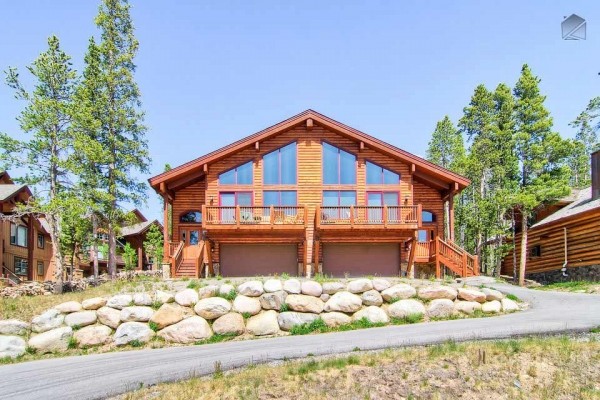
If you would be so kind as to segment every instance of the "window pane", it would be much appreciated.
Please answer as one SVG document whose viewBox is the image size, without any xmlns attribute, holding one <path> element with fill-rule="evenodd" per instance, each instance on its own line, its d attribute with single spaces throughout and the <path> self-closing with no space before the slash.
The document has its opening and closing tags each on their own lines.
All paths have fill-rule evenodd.
<svg viewBox="0 0 600 400">
<path fill-rule="evenodd" d="M 323 143 L 323 184 L 338 184 L 339 180 L 338 155 L 338 149 L 326 143 Z"/>
<path fill-rule="evenodd" d="M 397 192 L 387 192 L 383 194 L 384 205 L 395 206 L 399 205 L 398 198 L 399 196 Z"/>
<path fill-rule="evenodd" d="M 252 204 L 252 193 L 244 192 L 237 194 L 237 204 L 235 205 L 246 206 L 251 206 Z"/>
<path fill-rule="evenodd" d="M 27 246 L 27 228 L 20 226 L 19 226 L 17 230 L 17 244 L 20 246 Z"/>
<path fill-rule="evenodd" d="M 297 165 L 296 158 L 297 151 L 296 150 L 296 143 L 292 143 L 280 149 L 281 169 L 281 184 L 295 184 L 297 179 L 296 172 Z"/>
<path fill-rule="evenodd" d="M 297 195 L 296 191 L 282 191 L 281 194 L 281 204 L 279 205 L 286 206 L 293 206 L 297 205 Z"/>
<path fill-rule="evenodd" d="M 326 206 L 337 206 L 339 203 L 339 195 L 337 191 L 324 191 L 323 194 L 323 205 Z"/>
<path fill-rule="evenodd" d="M 263 206 L 279 205 L 279 192 L 277 191 L 264 191 L 263 194 Z"/>
<path fill-rule="evenodd" d="M 273 152 L 268 154 L 263 157 L 263 178 L 264 184 L 278 184 L 279 182 L 278 152 Z"/>
<path fill-rule="evenodd" d="M 422 214 L 422 222 L 435 222 L 434 219 L 434 214 L 428 211 L 423 211 Z"/>
<path fill-rule="evenodd" d="M 237 168 L 237 184 L 252 184 L 253 181 L 252 176 L 252 162 L 248 162 L 248 163 L 242 165 L 238 167 Z"/>
<path fill-rule="evenodd" d="M 223 173 L 219 175 L 219 183 L 222 184 L 235 184 L 235 169 L 231 170 Z"/>
<path fill-rule="evenodd" d="M 340 204 L 341 206 L 345 206 L 356 205 L 356 192 L 354 191 L 340 191 Z"/>
<path fill-rule="evenodd" d="M 382 197 L 381 193 L 368 193 L 367 198 L 367 205 L 370 206 L 381 206 L 382 204 Z"/>
<path fill-rule="evenodd" d="M 424 242 L 428 241 L 428 231 L 426 230 L 419 230 L 418 233 L 418 241 L 420 242 Z"/>
<path fill-rule="evenodd" d="M 340 184 L 356 184 L 356 157 L 353 155 L 344 151 L 340 150 Z"/>
<path fill-rule="evenodd" d="M 383 169 L 383 178 L 384 184 L 399 184 L 400 179 L 399 175 L 393 172 L 386 169 Z"/>
<path fill-rule="evenodd" d="M 381 167 L 369 162 L 366 162 L 366 176 L 367 184 L 382 184 Z"/>
<path fill-rule="evenodd" d="M 197 245 L 199 242 L 199 231 L 195 230 L 196 231 L 190 231 L 190 237 L 189 244 L 192 245 Z"/>
</svg>

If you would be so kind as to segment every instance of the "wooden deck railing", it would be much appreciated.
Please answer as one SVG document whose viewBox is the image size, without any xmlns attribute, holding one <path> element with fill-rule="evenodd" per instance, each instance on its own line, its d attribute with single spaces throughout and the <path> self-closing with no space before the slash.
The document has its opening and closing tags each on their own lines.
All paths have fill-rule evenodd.
<svg viewBox="0 0 600 400">
<path fill-rule="evenodd" d="M 465 277 L 479 274 L 478 257 L 470 254 L 455 243 L 437 237 L 435 240 L 424 242 L 416 242 L 415 255 L 416 262 L 436 262 L 436 276 L 441 277 L 440 263 L 448 268 L 458 275 Z"/>
<path fill-rule="evenodd" d="M 184 241 L 180 241 L 178 245 L 173 254 L 171 258 L 171 277 L 175 277 L 178 269 L 183 261 L 183 255 Z"/>
<path fill-rule="evenodd" d="M 422 209 L 421 205 L 412 205 L 410 206 L 321 206 L 317 207 L 316 214 L 317 226 L 340 225 L 348 225 L 352 226 L 356 225 L 385 226 L 383 227 L 404 225 L 421 226 L 422 221 L 421 219 Z"/>
<path fill-rule="evenodd" d="M 168 243 L 169 247 L 168 246 L 169 250 L 168 256 L 171 257 L 173 256 L 176 250 L 180 244 L 182 242 L 170 242 Z"/>
<path fill-rule="evenodd" d="M 276 225 L 306 225 L 307 221 L 307 211 L 306 206 L 203 206 L 204 226 L 213 225 L 227 225 L 242 226 L 267 225 L 271 226 Z"/>
<path fill-rule="evenodd" d="M 205 245 L 206 247 L 205 241 L 201 241 L 199 245 L 200 249 L 198 250 L 198 254 L 195 260 L 195 274 L 197 278 L 201 278 L 201 268 L 203 263 L 205 250 Z"/>
<path fill-rule="evenodd" d="M 0 278 L 10 285 L 17 285 L 23 282 L 23 279 L 10 270 L 6 267 L 2 265 L 1 271 Z"/>
</svg>

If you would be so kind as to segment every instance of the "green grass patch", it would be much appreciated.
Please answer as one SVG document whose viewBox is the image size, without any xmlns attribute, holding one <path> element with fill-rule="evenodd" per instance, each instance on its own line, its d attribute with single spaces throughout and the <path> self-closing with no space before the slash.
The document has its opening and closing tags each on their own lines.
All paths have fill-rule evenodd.
<svg viewBox="0 0 600 400">
<path fill-rule="evenodd" d="M 68 344 L 68 349 L 73 349 L 77 348 L 78 343 L 77 342 L 75 338 L 71 336 L 69 339 Z"/>
<path fill-rule="evenodd" d="M 134 340 L 129 343 L 131 347 L 138 348 L 136 347 L 141 347 L 145 344 L 139 340 L 135 339 L 137 340 Z"/>
<path fill-rule="evenodd" d="M 192 280 L 190 280 L 187 286 L 187 288 L 192 289 L 197 289 L 201 287 L 201 283 L 198 280 L 194 279 Z"/>
<path fill-rule="evenodd" d="M 196 345 L 201 345 L 214 343 L 218 343 L 222 342 L 229 341 L 235 338 L 237 336 L 234 334 L 214 334 L 214 335 L 207 339 L 202 340 L 194 343 Z"/>
<path fill-rule="evenodd" d="M 391 324 L 396 325 L 412 324 L 422 322 L 424 319 L 424 315 L 420 313 L 416 313 L 414 314 L 410 314 L 402 318 L 398 318 L 392 317 L 391 320 Z"/>
<path fill-rule="evenodd" d="M 321 333 L 326 332 L 330 329 L 321 318 L 316 318 L 313 322 L 293 326 L 289 332 L 293 335 L 303 335 L 312 333 L 317 332 Z"/>
<path fill-rule="evenodd" d="M 231 301 L 235 299 L 237 295 L 237 293 L 235 289 L 233 289 L 228 292 L 229 293 L 218 293 L 217 297 L 221 297 L 227 300 Z"/>
<path fill-rule="evenodd" d="M 428 349 L 428 354 L 430 358 L 436 358 L 441 356 L 445 356 L 456 352 L 461 351 L 464 346 L 457 344 L 454 340 L 449 340 L 443 343 L 431 346 Z"/>
<path fill-rule="evenodd" d="M 251 316 L 252 318 L 252 314 L 249 312 L 243 312 L 242 315 L 245 320 L 249 319 Z"/>
<path fill-rule="evenodd" d="M 535 289 L 540 290 L 553 290 L 575 292 L 585 292 L 589 291 L 595 286 L 599 286 L 600 282 L 584 281 L 569 281 L 565 282 L 558 282 L 546 285 L 535 287 Z"/>
<path fill-rule="evenodd" d="M 328 282 L 332 282 L 337 280 L 333 278 L 333 277 L 325 275 L 321 273 L 316 273 L 312 279 L 318 283 L 322 284 L 323 283 Z"/>
<path fill-rule="evenodd" d="M 280 310 L 278 311 L 282 312 L 286 312 L 289 311 L 289 305 L 287 303 L 283 303 L 282 305 L 281 303 Z"/>
<path fill-rule="evenodd" d="M 350 365 L 360 365 L 360 357 L 353 355 L 350 356 L 341 358 L 328 359 L 320 361 L 312 360 L 287 367 L 286 374 L 294 376 L 302 376 L 319 370 L 336 369 L 343 369 Z"/>
<path fill-rule="evenodd" d="M 511 300 L 514 301 L 520 301 L 520 300 L 516 295 L 512 294 L 511 295 L 510 293 L 506 295 L 506 298 Z"/>
<path fill-rule="evenodd" d="M 590 333 L 600 333 L 600 326 L 590 329 Z"/>
<path fill-rule="evenodd" d="M 149 327 L 152 331 L 157 332 L 159 330 L 159 326 L 153 321 L 149 321 L 148 324 Z"/>
</svg>

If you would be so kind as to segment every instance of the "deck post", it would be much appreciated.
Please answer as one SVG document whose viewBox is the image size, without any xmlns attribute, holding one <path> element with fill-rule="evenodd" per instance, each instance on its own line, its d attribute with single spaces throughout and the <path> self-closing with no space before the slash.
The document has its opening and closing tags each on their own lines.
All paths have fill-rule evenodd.
<svg viewBox="0 0 600 400">
<path fill-rule="evenodd" d="M 272 204 L 269 209 L 270 211 L 270 225 L 274 225 L 274 207 Z"/>
<path fill-rule="evenodd" d="M 422 226 L 422 205 L 420 202 L 417 206 L 417 225 L 420 229 Z"/>
<path fill-rule="evenodd" d="M 163 197 L 163 259 L 163 263 L 167 262 L 171 256 L 170 251 L 169 225 L 168 210 L 168 200 L 166 194 Z"/>
<path fill-rule="evenodd" d="M 354 207 L 352 204 L 350 207 L 350 224 L 352 228 L 354 225 Z"/>
<path fill-rule="evenodd" d="M 27 260 L 28 264 L 27 271 L 27 280 L 33 281 L 33 274 L 34 268 L 33 264 L 34 260 L 34 249 L 37 244 L 33 242 L 38 238 L 34 238 L 34 218 L 31 213 L 28 217 L 27 227 L 28 231 L 27 244 Z M 71 265 L 71 270 L 74 274 L 74 267 L 75 266 Z M 50 244 L 54 246 L 54 243 Z"/>
<path fill-rule="evenodd" d="M 383 208 L 383 218 L 384 228 L 387 228 L 388 220 L 388 210 L 387 205 L 384 205 Z"/>
<path fill-rule="evenodd" d="M 320 207 L 318 204 L 316 208 L 315 219 L 315 225 L 317 229 L 320 228 L 321 220 L 321 214 Z"/>
<path fill-rule="evenodd" d="M 463 277 L 467 277 L 468 275 L 467 260 L 467 256 L 466 252 L 463 251 L 462 258 L 462 263 Z"/>
<path fill-rule="evenodd" d="M 236 224 L 239 228 L 240 224 L 240 206 L 238 205 L 236 205 L 235 212 L 235 216 Z"/>
<path fill-rule="evenodd" d="M 320 242 L 319 240 L 315 240 L 315 256 L 314 254 L 315 264 L 313 270 L 313 276 L 318 272 L 319 266 L 319 258 Z"/>
</svg>

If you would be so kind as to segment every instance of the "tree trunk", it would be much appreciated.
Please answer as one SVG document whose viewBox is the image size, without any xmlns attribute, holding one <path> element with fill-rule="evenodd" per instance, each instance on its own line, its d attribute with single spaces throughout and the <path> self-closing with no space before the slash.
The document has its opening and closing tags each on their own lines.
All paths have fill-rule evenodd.
<svg viewBox="0 0 600 400">
<path fill-rule="evenodd" d="M 109 274 L 111 278 L 115 278 L 116 274 L 116 238 L 114 226 L 112 220 L 108 224 L 108 251 L 109 255 L 108 264 L 108 268 Z"/>
<path fill-rule="evenodd" d="M 520 255 L 519 272 L 519 285 L 524 287 L 525 275 L 526 262 L 527 250 L 527 235 L 528 231 L 527 222 L 527 213 L 522 210 L 522 231 Z"/>
<path fill-rule="evenodd" d="M 503 236 L 498 234 L 497 239 L 497 244 L 496 263 L 495 277 L 499 278 L 501 274 L 501 270 L 503 258 L 502 254 Z"/>
<path fill-rule="evenodd" d="M 62 293 L 63 289 L 63 274 L 64 268 L 62 254 L 60 247 L 60 228 L 54 216 L 49 215 L 46 217 L 50 228 L 50 232 L 49 232 L 52 245 L 52 255 L 54 260 L 55 268 L 54 275 L 55 281 L 55 285 L 54 292 L 58 294 Z"/>
<path fill-rule="evenodd" d="M 97 216 L 94 214 L 92 214 L 93 237 L 92 252 L 93 272 L 95 285 L 98 281 L 99 268 L 98 263 L 98 246 L 97 235 L 98 225 Z"/>
<path fill-rule="evenodd" d="M 512 214 L 512 238 L 513 270 L 513 282 L 516 283 L 517 279 L 517 266 L 516 245 L 516 226 L 514 209 L 513 207 Z"/>
</svg>

